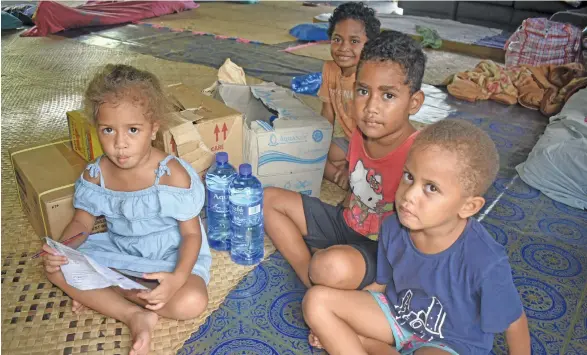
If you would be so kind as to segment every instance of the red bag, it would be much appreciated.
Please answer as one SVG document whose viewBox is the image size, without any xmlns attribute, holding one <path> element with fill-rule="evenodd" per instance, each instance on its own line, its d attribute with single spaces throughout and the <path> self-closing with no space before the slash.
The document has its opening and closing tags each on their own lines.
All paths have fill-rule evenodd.
<svg viewBox="0 0 587 355">
<path fill-rule="evenodd" d="M 561 23 L 552 21 L 545 18 L 530 18 L 523 21 L 522 25 L 518 29 L 507 41 L 504 49 L 506 50 L 505 61 L 506 67 L 511 67 L 524 64 L 534 66 L 538 66 L 546 64 L 565 64 L 580 61 L 580 53 L 581 33 L 580 29 L 570 24 Z"/>
</svg>

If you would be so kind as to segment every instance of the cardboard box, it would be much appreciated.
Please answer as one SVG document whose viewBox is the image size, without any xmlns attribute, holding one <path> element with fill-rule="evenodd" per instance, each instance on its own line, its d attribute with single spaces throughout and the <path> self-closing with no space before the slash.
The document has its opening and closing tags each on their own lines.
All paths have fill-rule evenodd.
<svg viewBox="0 0 587 355">
<path fill-rule="evenodd" d="M 40 237 L 49 236 L 53 238 L 60 238 L 64 229 L 71 220 L 74 212 L 73 204 L 74 182 L 79 178 L 87 164 L 77 153 L 73 151 L 69 139 L 63 139 L 46 144 L 29 146 L 9 150 L 21 205 L 35 231 Z M 101 232 L 105 230 L 105 224 L 103 219 L 97 221 L 92 232 Z"/>
<path fill-rule="evenodd" d="M 190 112 L 184 112 L 180 113 L 170 113 L 166 127 L 158 132 L 156 138 L 153 142 L 153 146 L 166 152 L 172 154 L 181 158 L 191 165 L 202 178 L 214 160 L 215 156 L 208 147 L 204 144 L 201 136 L 196 127 L 189 118 L 194 118 L 194 114 Z M 187 119 L 182 116 L 182 113 L 186 115 Z"/>
<path fill-rule="evenodd" d="M 218 88 L 217 95 L 229 106 L 245 114 L 244 133 L 244 160 L 252 165 L 254 173 L 265 186 L 273 186 L 285 188 L 312 196 L 319 197 L 322 178 L 332 135 L 332 126 L 327 120 L 307 106 L 290 90 L 278 86 L 273 83 L 251 86 L 228 84 L 221 84 Z M 271 116 L 277 116 L 272 125 L 268 122 Z"/>
<path fill-rule="evenodd" d="M 98 157 L 102 155 L 103 153 L 98 137 L 96 127 L 92 124 L 81 110 L 74 111 L 71 111 L 66 113 L 68 121 L 69 131 L 71 141 L 73 149 L 76 152 L 84 159 L 88 162 L 94 161 Z"/>
<path fill-rule="evenodd" d="M 236 167 L 243 163 L 243 117 L 242 113 L 227 106 L 220 101 L 203 94 L 196 89 L 191 88 L 181 83 L 171 85 L 166 89 L 178 112 L 185 118 L 193 122 L 202 138 L 202 142 L 214 153 L 222 151 L 227 152 L 229 156 L 229 162 Z"/>
</svg>

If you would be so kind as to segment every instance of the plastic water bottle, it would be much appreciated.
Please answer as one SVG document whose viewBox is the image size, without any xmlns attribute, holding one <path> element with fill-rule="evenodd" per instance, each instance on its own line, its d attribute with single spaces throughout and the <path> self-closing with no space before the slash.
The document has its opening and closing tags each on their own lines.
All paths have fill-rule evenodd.
<svg viewBox="0 0 587 355">
<path fill-rule="evenodd" d="M 228 154 L 225 152 L 220 152 L 216 154 L 216 162 L 211 166 L 206 174 L 207 204 L 207 234 L 209 245 L 214 249 L 223 251 L 230 250 L 231 231 L 230 222 L 229 193 L 229 185 L 236 175 L 236 171 L 234 167 L 228 163 Z"/>
<path fill-rule="evenodd" d="M 239 168 L 239 174 L 234 178 L 230 184 L 230 205 L 232 236 L 231 237 L 231 248 L 230 252 L 231 258 L 235 263 L 242 265 L 252 265 L 258 263 L 262 260 L 264 253 L 264 234 L 263 211 L 263 189 L 260 181 L 252 175 L 252 167 L 248 164 L 242 164 Z"/>
</svg>

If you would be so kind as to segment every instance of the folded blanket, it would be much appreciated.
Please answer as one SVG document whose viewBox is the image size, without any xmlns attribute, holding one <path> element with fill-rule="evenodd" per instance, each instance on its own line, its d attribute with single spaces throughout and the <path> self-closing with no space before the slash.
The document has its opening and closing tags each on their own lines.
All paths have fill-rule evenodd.
<svg viewBox="0 0 587 355">
<path fill-rule="evenodd" d="M 448 92 L 455 97 L 466 101 L 473 102 L 479 100 L 492 100 L 510 105 L 518 103 L 523 106 L 535 110 L 540 110 L 545 116 L 551 116 L 559 112 L 569 97 L 578 90 L 587 86 L 587 72 L 581 63 L 572 63 L 561 65 L 545 65 L 536 67 L 524 65 L 508 69 L 489 60 L 483 60 L 473 69 L 455 74 L 447 78 L 443 84 L 447 86 Z"/>
</svg>

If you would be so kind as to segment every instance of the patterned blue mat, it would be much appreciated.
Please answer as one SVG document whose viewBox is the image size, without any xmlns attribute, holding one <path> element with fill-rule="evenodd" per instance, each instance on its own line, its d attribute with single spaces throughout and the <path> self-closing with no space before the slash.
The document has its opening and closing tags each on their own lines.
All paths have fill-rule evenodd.
<svg viewBox="0 0 587 355">
<path fill-rule="evenodd" d="M 527 185 L 516 175 L 514 167 L 525 159 L 543 130 L 547 120 L 535 112 L 515 106 L 508 107 L 492 102 L 483 102 L 473 105 L 448 98 L 447 102 L 458 109 L 450 116 L 470 121 L 486 130 L 495 141 L 500 153 L 502 164 L 499 175 L 486 197 L 489 202 L 478 217 L 496 240 L 507 248 L 515 282 L 523 301 L 531 328 L 532 353 L 536 355 L 568 354 L 587 354 L 587 304 L 584 299 L 587 292 L 587 212 L 571 208 L 554 201 Z M 301 303 L 305 290 L 293 271 L 280 254 L 276 253 L 247 276 L 229 296 L 226 301 L 185 344 L 178 354 L 325 354 L 308 346 L 307 340 L 308 330 L 302 318 Z M 504 337 L 500 335 L 496 339 L 492 355 L 507 354 Z"/>
</svg>

